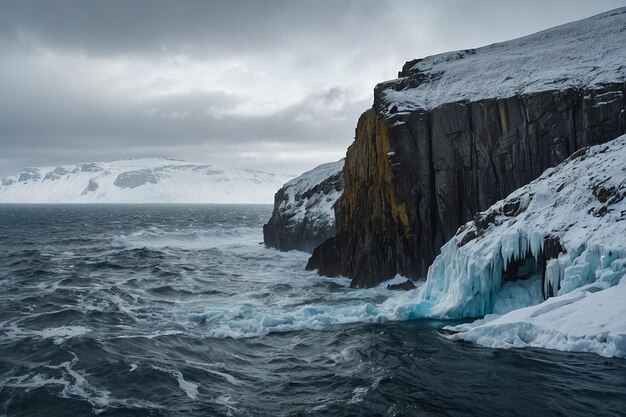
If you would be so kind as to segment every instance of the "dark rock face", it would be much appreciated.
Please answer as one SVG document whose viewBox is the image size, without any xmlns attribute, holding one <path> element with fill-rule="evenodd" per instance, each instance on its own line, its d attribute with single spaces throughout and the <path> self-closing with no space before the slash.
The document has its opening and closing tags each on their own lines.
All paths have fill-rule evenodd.
<svg viewBox="0 0 626 417">
<path fill-rule="evenodd" d="M 341 235 L 329 237 L 318 246 L 313 249 L 312 255 L 309 259 L 306 266 L 305 270 L 313 270 L 317 269 L 322 265 L 324 266 L 323 275 L 330 277 L 337 277 L 342 274 L 341 263 L 343 259 L 340 253 L 341 249 L 340 245 L 348 239 L 345 236 Z"/>
<path fill-rule="evenodd" d="M 35 181 L 41 179 L 41 174 L 37 168 L 25 168 L 20 174 L 18 178 L 18 182 Z"/>
<path fill-rule="evenodd" d="M 49 172 L 45 175 L 44 180 L 57 180 L 68 173 L 70 172 L 66 169 L 62 167 L 56 167 L 55 169 Z"/>
<path fill-rule="evenodd" d="M 513 191 L 535 179 L 546 169 L 557 165 L 583 147 L 608 141 L 626 133 L 626 84 L 621 82 L 588 88 L 570 88 L 558 91 L 547 91 L 504 98 L 449 103 L 430 109 L 395 114 L 380 94 L 393 83 L 420 84 L 410 76 L 379 85 L 375 91 L 374 107 L 363 114 L 358 122 L 355 140 L 348 150 L 344 172 L 345 190 L 336 207 L 337 234 L 315 250 L 306 268 L 319 270 L 320 274 L 352 277 L 352 287 L 371 287 L 398 274 L 414 279 L 423 278 L 442 245 L 456 233 L 458 227 Z M 506 212 L 513 215 L 520 209 L 512 201 Z"/>
<path fill-rule="evenodd" d="M 344 186 L 342 169 L 344 160 L 322 165 L 285 184 L 275 195 L 275 202 L 272 216 L 267 224 L 263 228 L 265 246 L 276 248 L 283 251 L 296 250 L 312 252 L 314 248 L 336 233 L 334 206 L 343 191 Z"/>
<path fill-rule="evenodd" d="M 95 163 L 84 163 L 78 165 L 77 168 L 79 167 L 81 171 L 86 172 L 99 172 L 103 170 L 102 168 Z"/>
<path fill-rule="evenodd" d="M 557 282 L 557 288 L 553 288 L 552 283 L 546 280 L 546 265 L 549 260 L 558 258 L 559 254 L 565 251 L 560 242 L 560 239 L 556 236 L 546 236 L 544 239 L 544 243 L 542 255 L 540 261 L 540 265 L 542 272 L 542 294 L 545 299 L 555 296 L 559 290 Z"/>
<path fill-rule="evenodd" d="M 89 183 L 81 193 L 81 195 L 85 195 L 91 192 L 96 191 L 99 187 L 98 182 L 93 179 L 89 179 Z"/>
<path fill-rule="evenodd" d="M 602 184 L 596 184 L 593 189 L 593 195 L 602 205 L 592 210 L 592 214 L 597 217 L 601 217 L 608 213 L 610 207 L 626 198 L 626 190 L 621 190 L 614 186 L 606 187 Z M 626 161 L 625 164 L 626 167 Z"/>
<path fill-rule="evenodd" d="M 412 281 L 408 280 L 403 283 L 397 284 L 391 284 L 387 285 L 387 289 L 389 290 L 402 291 L 409 291 L 416 288 L 415 284 Z"/>
<path fill-rule="evenodd" d="M 151 169 L 142 169 L 141 170 L 129 171 L 119 174 L 115 181 L 114 180 L 114 185 L 118 187 L 123 189 L 128 188 L 134 188 L 150 183 L 155 184 L 159 181 Z"/>
</svg>

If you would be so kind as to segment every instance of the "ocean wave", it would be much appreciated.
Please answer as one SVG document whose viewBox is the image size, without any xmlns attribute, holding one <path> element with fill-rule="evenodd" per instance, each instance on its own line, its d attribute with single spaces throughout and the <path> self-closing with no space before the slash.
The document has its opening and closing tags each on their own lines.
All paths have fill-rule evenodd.
<svg viewBox="0 0 626 417">
<path fill-rule="evenodd" d="M 236 339 L 262 336 L 273 333 L 307 330 L 323 330 L 333 326 L 360 323 L 380 323 L 412 320 L 429 317 L 431 309 L 429 304 L 418 299 L 419 288 L 408 292 L 391 292 L 382 286 L 374 289 L 364 290 L 345 289 L 336 293 L 324 304 L 307 302 L 296 297 L 291 299 L 291 304 L 269 305 L 262 303 L 254 303 L 250 298 L 235 300 L 221 310 L 213 309 L 201 313 L 189 314 L 188 320 L 195 323 L 206 324 L 205 336 L 211 338 L 231 338 Z"/>
<path fill-rule="evenodd" d="M 157 228 L 150 228 L 128 234 L 124 234 L 114 237 L 111 242 L 113 247 L 128 249 L 139 249 L 143 248 L 156 250 L 168 248 L 172 249 L 193 250 L 202 250 L 220 247 L 238 245 L 256 245 L 263 241 L 262 235 L 258 229 L 248 228 L 220 228 L 200 230 L 196 229 L 192 230 L 176 230 L 170 231 Z"/>
<path fill-rule="evenodd" d="M 157 410 L 164 408 L 160 405 L 146 400 L 114 398 L 108 389 L 95 385 L 89 381 L 89 375 L 82 371 L 75 369 L 78 362 L 78 357 L 70 351 L 73 358 L 57 365 L 50 365 L 38 366 L 32 369 L 28 373 L 7 378 L 2 384 L 7 387 L 24 389 L 28 391 L 40 388 L 54 389 L 55 387 L 60 389 L 59 396 L 63 398 L 84 400 L 93 407 L 94 414 L 98 414 L 106 409 L 119 408 L 139 409 L 148 410 L 153 409 Z"/>
<path fill-rule="evenodd" d="M 75 325 L 55 327 L 56 328 L 47 328 L 40 330 L 35 330 L 18 327 L 14 324 L 11 324 L 6 330 L 6 337 L 10 339 L 19 339 L 35 337 L 43 339 L 53 339 L 55 344 L 59 345 L 72 338 L 84 336 L 93 330 L 85 326 Z"/>
</svg>

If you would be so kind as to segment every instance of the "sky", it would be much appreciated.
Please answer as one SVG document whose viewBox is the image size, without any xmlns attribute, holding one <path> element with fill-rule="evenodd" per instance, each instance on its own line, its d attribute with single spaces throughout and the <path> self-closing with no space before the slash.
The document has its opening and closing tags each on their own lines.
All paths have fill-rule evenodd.
<svg viewBox="0 0 626 417">
<path fill-rule="evenodd" d="M 371 106 L 373 87 L 379 82 L 395 78 L 405 61 L 451 50 L 472 48 L 510 39 L 626 5 L 626 1 L 577 0 L 473 1 L 461 0 L 403 1 L 369 0 L 305 1 L 291 0 L 169 1 L 159 0 L 57 1 L 0 0 L 0 176 L 12 174 L 28 166 L 54 165 L 155 156 L 171 157 L 196 162 L 298 174 L 319 164 L 341 158 L 352 141 L 358 116 Z"/>
</svg>

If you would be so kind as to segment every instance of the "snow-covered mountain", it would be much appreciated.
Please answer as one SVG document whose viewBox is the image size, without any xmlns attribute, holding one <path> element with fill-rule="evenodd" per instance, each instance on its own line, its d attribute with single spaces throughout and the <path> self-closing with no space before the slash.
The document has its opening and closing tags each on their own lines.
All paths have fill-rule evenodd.
<svg viewBox="0 0 626 417">
<path fill-rule="evenodd" d="M 214 165 L 198 164 L 167 158 L 145 158 L 107 162 L 84 163 L 51 167 L 27 168 L 17 174 L 0 179 L 0 203 L 271 203 L 275 191 L 292 176 L 251 170 L 226 169 Z"/>
<path fill-rule="evenodd" d="M 563 163 L 547 171 L 536 180 L 514 192 L 460 228 L 456 235 L 445 245 L 430 269 L 420 297 L 430 316 L 450 318 L 487 317 L 474 323 L 447 328 L 457 333 L 454 338 L 468 340 L 484 345 L 498 347 L 536 346 L 572 351 L 594 352 L 602 355 L 626 357 L 626 135 L 609 143 L 579 150 Z"/>
</svg>

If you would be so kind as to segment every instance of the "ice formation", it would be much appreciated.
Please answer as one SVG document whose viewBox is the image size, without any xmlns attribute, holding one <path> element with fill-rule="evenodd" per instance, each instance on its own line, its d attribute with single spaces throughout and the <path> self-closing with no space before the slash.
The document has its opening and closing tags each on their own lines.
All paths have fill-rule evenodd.
<svg viewBox="0 0 626 417">
<path fill-rule="evenodd" d="M 543 346 L 559 345 L 554 339 L 564 340 L 562 350 L 585 350 L 603 354 L 625 355 L 626 349 L 626 284 L 623 278 L 626 274 L 626 135 L 608 143 L 583 149 L 555 168 L 547 170 L 540 178 L 514 192 L 460 228 L 456 235 L 445 245 L 429 271 L 427 280 L 420 292 L 421 305 L 428 307 L 427 316 L 455 319 L 477 317 L 496 313 L 503 316 L 495 321 L 492 315 L 485 321 L 449 328 L 460 333 L 456 338 L 463 338 L 487 345 L 522 346 L 525 340 L 529 346 L 543 345 L 537 339 L 545 338 Z M 595 303 L 605 304 L 606 308 L 597 308 Z M 538 330 L 545 329 L 552 337 Z M 516 310 L 533 305 L 530 309 Z M 581 321 L 587 314 L 591 318 Z"/>
<path fill-rule="evenodd" d="M 272 203 L 274 192 L 291 176 L 258 171 L 237 169 L 227 169 L 212 165 L 204 165 L 166 158 L 146 158 L 108 162 L 84 163 L 68 166 L 26 168 L 21 173 L 0 179 L 0 203 Z"/>
<path fill-rule="evenodd" d="M 492 312 L 505 283 L 529 278 L 541 286 L 530 302 L 541 302 L 544 298 L 568 293 L 579 287 L 597 281 L 603 281 L 615 286 L 625 274 L 626 253 L 626 135 L 609 143 L 581 150 L 556 168 L 547 170 L 540 178 L 514 192 L 460 228 L 456 235 L 442 249 L 441 253 L 430 268 L 427 281 L 423 289 L 423 298 L 434 302 L 433 315 L 450 318 L 479 317 Z"/>
<path fill-rule="evenodd" d="M 508 348 L 538 347 L 566 351 L 595 353 L 602 356 L 626 358 L 626 280 L 622 279 L 617 285 L 611 287 L 609 282 L 600 280 L 557 297 L 550 298 L 541 304 L 515 310 L 505 315 L 488 315 L 483 319 L 467 324 L 447 327 L 446 329 L 456 333 L 450 338 L 469 341 L 489 347 Z"/>
</svg>

